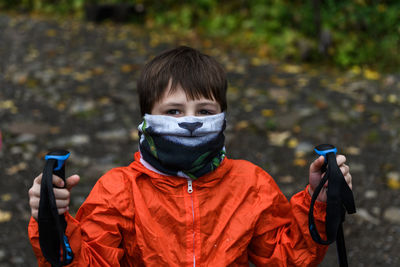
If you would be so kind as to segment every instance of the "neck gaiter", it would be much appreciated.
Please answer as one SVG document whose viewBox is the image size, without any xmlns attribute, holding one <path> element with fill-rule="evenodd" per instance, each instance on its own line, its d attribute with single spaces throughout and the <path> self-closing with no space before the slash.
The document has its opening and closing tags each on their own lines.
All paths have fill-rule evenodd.
<svg viewBox="0 0 400 267">
<path fill-rule="evenodd" d="M 223 132 L 226 126 L 225 113 L 220 113 L 215 115 L 200 117 L 189 116 L 176 118 L 171 116 L 146 114 L 138 128 L 140 139 L 139 147 L 142 158 L 154 168 L 160 172 L 170 175 L 196 179 L 216 169 L 225 157 L 225 153 L 224 142 L 225 138 Z"/>
</svg>

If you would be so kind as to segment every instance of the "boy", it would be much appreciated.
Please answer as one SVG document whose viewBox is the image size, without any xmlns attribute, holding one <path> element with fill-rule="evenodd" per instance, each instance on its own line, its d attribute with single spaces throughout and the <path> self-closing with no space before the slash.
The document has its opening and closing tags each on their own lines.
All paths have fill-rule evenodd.
<svg viewBox="0 0 400 267">
<path fill-rule="evenodd" d="M 156 57 L 145 66 L 138 83 L 141 111 L 144 119 L 139 128 L 140 135 L 139 150 L 135 155 L 135 159 L 129 166 L 113 169 L 100 178 L 74 218 L 68 212 L 70 189 L 78 183 L 80 176 L 74 175 L 65 180 L 67 189 L 54 189 L 59 214 L 64 214 L 67 222 L 66 233 L 75 256 L 71 266 L 248 266 L 249 260 L 258 266 L 315 266 L 323 260 L 327 247 L 314 242 L 309 234 L 307 216 L 312 193 L 321 179 L 321 168 L 325 158 L 320 157 L 310 165 L 309 187 L 293 196 L 289 203 L 270 176 L 260 168 L 244 160 L 231 160 L 225 156 L 224 139 L 227 83 L 224 70 L 214 59 L 188 47 L 178 47 Z M 29 236 L 40 266 L 46 265 L 39 246 L 37 220 L 41 174 L 35 180 L 29 192 L 32 217 L 29 226 Z M 322 191 L 314 212 L 319 230 L 324 228 L 326 192 Z M 351 187 L 351 176 L 344 156 L 338 156 L 337 161 L 347 182 Z M 53 184 L 63 186 L 62 180 L 54 175 Z"/>
</svg>

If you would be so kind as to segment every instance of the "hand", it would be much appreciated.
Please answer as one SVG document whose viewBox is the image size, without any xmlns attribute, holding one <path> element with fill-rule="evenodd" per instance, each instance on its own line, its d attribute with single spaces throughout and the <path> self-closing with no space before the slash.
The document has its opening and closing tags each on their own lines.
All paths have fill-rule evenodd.
<svg viewBox="0 0 400 267">
<path fill-rule="evenodd" d="M 321 180 L 325 173 L 321 173 L 321 169 L 323 165 L 325 160 L 323 156 L 321 156 L 313 162 L 310 166 L 309 175 L 309 192 L 312 197 L 314 191 L 319 184 Z M 336 159 L 339 167 L 350 189 L 352 189 L 352 177 L 349 171 L 349 166 L 345 165 L 346 157 L 342 155 L 337 155 Z M 327 198 L 326 191 L 327 193 L 328 180 L 321 190 L 317 198 L 317 201 L 326 202 Z"/>
<path fill-rule="evenodd" d="M 70 196 L 70 192 L 71 188 L 78 184 L 80 177 L 77 175 L 72 175 L 66 179 L 66 187 L 62 188 L 60 187 L 64 187 L 64 181 L 60 177 L 53 175 L 53 185 L 60 188 L 54 188 L 54 194 L 58 211 L 58 214 L 62 214 L 69 210 Z M 32 186 L 29 190 L 29 204 L 31 209 L 31 213 L 32 217 L 36 220 L 38 219 L 38 213 L 40 197 L 42 174 L 41 174 L 35 178 Z"/>
</svg>

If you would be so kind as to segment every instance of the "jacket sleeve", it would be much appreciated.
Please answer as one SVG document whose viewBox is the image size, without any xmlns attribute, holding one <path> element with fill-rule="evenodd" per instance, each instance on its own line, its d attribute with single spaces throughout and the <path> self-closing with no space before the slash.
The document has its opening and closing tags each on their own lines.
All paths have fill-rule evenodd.
<svg viewBox="0 0 400 267">
<path fill-rule="evenodd" d="M 265 206 L 256 224 L 254 234 L 249 247 L 249 258 L 257 266 L 317 266 L 323 259 L 326 253 L 328 246 L 318 244 L 313 241 L 308 229 L 308 214 L 311 198 L 308 192 L 308 188 L 294 195 L 289 203 L 276 184 L 268 174 L 268 186 L 262 186 L 259 192 L 260 198 L 260 202 Z M 317 227 L 320 233 L 322 238 L 325 238 L 325 215 L 326 203 L 317 202 L 314 209 L 314 215 Z"/>
<path fill-rule="evenodd" d="M 90 194 L 77 212 L 76 218 L 73 218 L 69 213 L 65 213 L 65 217 L 67 222 L 67 227 L 65 233 L 70 243 L 74 256 L 74 260 L 69 266 L 120 266 L 119 262 L 124 255 L 123 238 L 124 234 L 130 232 L 133 239 L 133 225 L 134 213 L 130 187 L 122 172 L 114 169 L 99 179 Z M 45 259 L 40 250 L 38 230 L 38 224 L 35 219 L 31 218 L 28 228 L 29 237 L 35 254 L 38 260 L 38 266 L 51 266 Z"/>
</svg>

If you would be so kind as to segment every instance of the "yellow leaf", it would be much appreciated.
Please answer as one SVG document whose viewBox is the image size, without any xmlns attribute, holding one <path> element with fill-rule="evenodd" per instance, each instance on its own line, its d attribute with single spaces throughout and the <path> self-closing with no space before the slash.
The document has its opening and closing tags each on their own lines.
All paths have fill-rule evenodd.
<svg viewBox="0 0 400 267">
<path fill-rule="evenodd" d="M 389 103 L 394 104 L 397 102 L 397 96 L 394 94 L 390 94 L 387 99 L 388 99 L 388 101 Z"/>
<path fill-rule="evenodd" d="M 301 67 L 297 65 L 295 65 L 287 64 L 282 67 L 282 68 L 284 71 L 292 74 L 296 74 L 301 72 Z"/>
<path fill-rule="evenodd" d="M 351 72 L 356 75 L 359 75 L 361 72 L 361 68 L 358 66 L 354 66 L 351 68 Z"/>
<path fill-rule="evenodd" d="M 0 101 L 0 110 L 2 109 L 9 110 L 14 114 L 18 112 L 18 109 L 14 102 L 11 100 L 7 100 L 3 101 Z"/>
<path fill-rule="evenodd" d="M 130 132 L 130 136 L 131 140 L 136 141 L 140 140 L 139 139 L 138 131 L 139 130 L 135 129 Z"/>
<path fill-rule="evenodd" d="M 98 75 L 100 75 L 104 73 L 105 72 L 104 68 L 100 67 L 96 67 L 92 70 L 93 74 Z"/>
<path fill-rule="evenodd" d="M 361 153 L 361 152 L 360 148 L 353 146 L 349 146 L 351 147 L 348 147 L 345 149 L 345 153 L 351 155 L 360 155 Z"/>
<path fill-rule="evenodd" d="M 59 102 L 57 105 L 57 110 L 61 111 L 65 110 L 66 106 L 66 103 L 64 102 Z"/>
<path fill-rule="evenodd" d="M 383 97 L 381 95 L 377 94 L 376 93 L 373 97 L 373 101 L 377 103 L 382 103 L 383 101 Z"/>
<path fill-rule="evenodd" d="M 54 29 L 50 29 L 46 31 L 46 35 L 49 37 L 54 37 L 58 34 L 57 33 Z"/>
<path fill-rule="evenodd" d="M 283 146 L 285 142 L 290 136 L 290 132 L 289 131 L 285 131 L 283 132 L 272 132 L 268 134 L 269 141 L 272 145 L 279 146 Z"/>
<path fill-rule="evenodd" d="M 61 131 L 60 127 L 56 126 L 52 126 L 50 129 L 50 133 L 53 134 L 59 134 Z"/>
<path fill-rule="evenodd" d="M 237 130 L 241 130 L 246 128 L 249 127 L 249 122 L 245 120 L 241 120 L 243 121 L 239 121 L 235 126 L 236 131 Z"/>
<path fill-rule="evenodd" d="M 354 110 L 358 112 L 363 113 L 365 110 L 365 105 L 361 104 L 357 104 L 354 106 Z"/>
<path fill-rule="evenodd" d="M 378 72 L 368 69 L 367 68 L 364 72 L 364 77 L 371 80 L 378 80 L 380 78 L 380 74 Z"/>
<path fill-rule="evenodd" d="M 400 174 L 397 172 L 389 172 L 387 175 L 387 183 L 390 188 L 395 190 L 400 189 Z"/>
<path fill-rule="evenodd" d="M 305 159 L 301 158 L 298 158 L 294 160 L 293 164 L 296 166 L 302 167 L 306 166 L 307 162 Z"/>
<path fill-rule="evenodd" d="M 296 133 L 300 133 L 301 131 L 302 130 L 300 125 L 295 125 L 293 128 L 293 132 Z"/>
<path fill-rule="evenodd" d="M 288 142 L 288 147 L 293 149 L 294 148 L 298 146 L 298 142 L 297 138 L 292 137 Z"/>
<path fill-rule="evenodd" d="M 262 116 L 266 117 L 270 117 L 274 115 L 274 110 L 270 109 L 263 109 L 261 113 L 262 113 Z"/>
<path fill-rule="evenodd" d="M 0 210 L 0 223 L 7 222 L 11 220 L 12 214 L 11 212 L 7 211 Z"/>
<path fill-rule="evenodd" d="M 7 175 L 13 175 L 19 172 L 20 171 L 27 169 L 28 166 L 27 165 L 25 162 L 20 162 L 20 163 L 15 165 L 11 167 L 6 170 Z"/>
<path fill-rule="evenodd" d="M 63 67 L 59 69 L 59 74 L 64 75 L 70 75 L 68 74 L 72 73 L 73 69 L 70 67 Z"/>
<path fill-rule="evenodd" d="M 111 99 L 108 97 L 103 97 L 98 100 L 98 101 L 100 105 L 107 105 L 111 103 Z"/>
<path fill-rule="evenodd" d="M 7 202 L 10 201 L 12 197 L 11 198 L 11 194 L 7 193 L 5 195 L 4 193 L 1 197 L 1 199 L 3 202 Z"/>
<path fill-rule="evenodd" d="M 121 72 L 126 73 L 131 72 L 133 70 L 132 65 L 128 64 L 123 64 L 121 67 Z"/>
<path fill-rule="evenodd" d="M 244 105 L 244 110 L 247 112 L 251 112 L 253 109 L 253 105 L 248 103 Z"/>
</svg>

